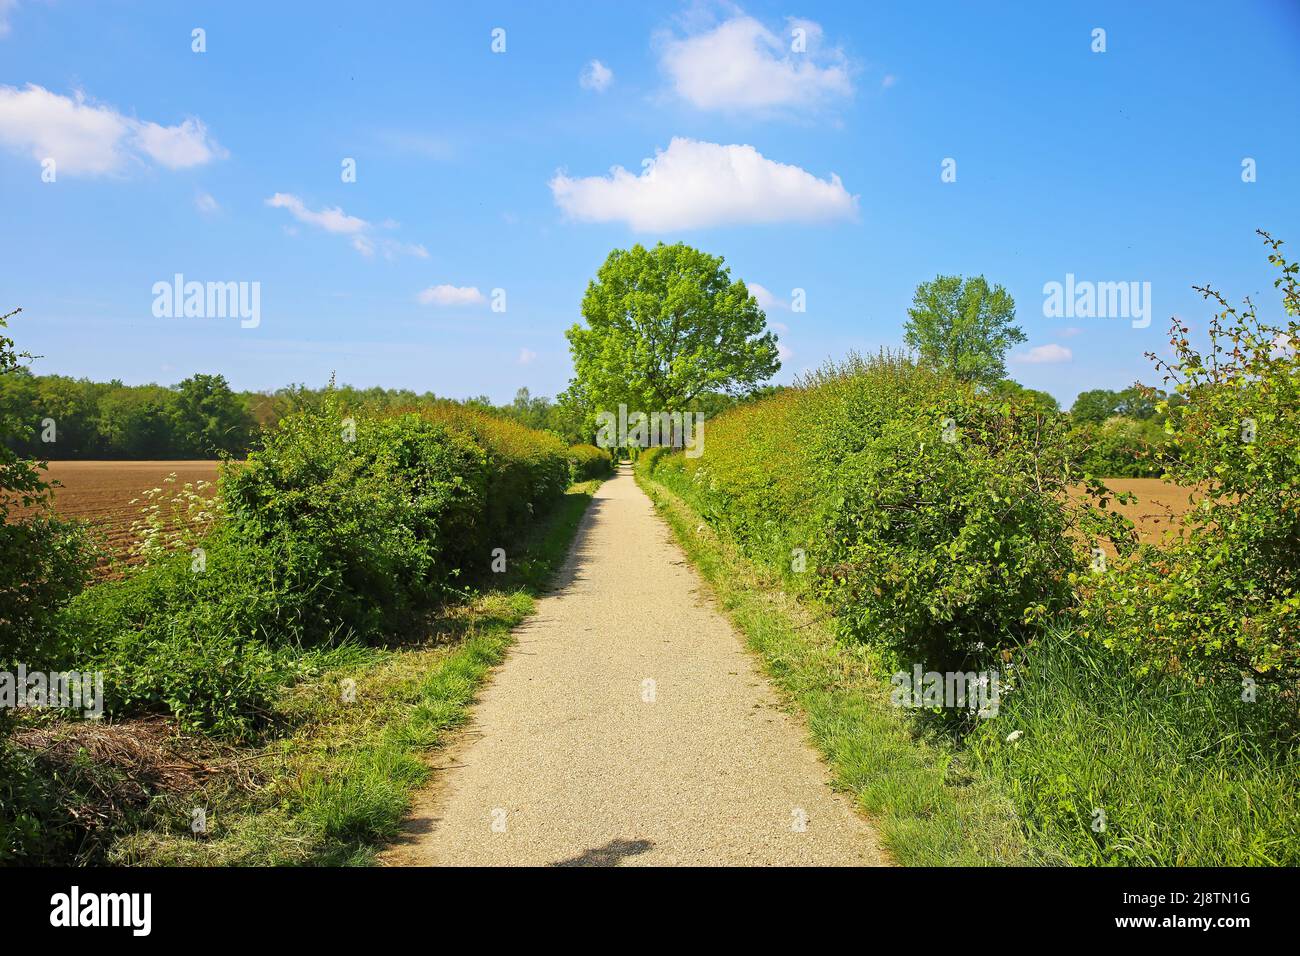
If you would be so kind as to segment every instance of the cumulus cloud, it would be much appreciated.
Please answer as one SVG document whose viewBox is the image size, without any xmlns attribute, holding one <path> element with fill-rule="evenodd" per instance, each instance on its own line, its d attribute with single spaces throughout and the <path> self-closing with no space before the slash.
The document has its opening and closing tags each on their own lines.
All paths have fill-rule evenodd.
<svg viewBox="0 0 1300 956">
<path fill-rule="evenodd" d="M 338 206 L 313 210 L 299 197 L 293 194 L 276 193 L 265 201 L 268 206 L 286 209 L 298 221 L 330 233 L 351 236 L 350 245 L 363 256 L 371 259 L 377 252 L 390 261 L 401 255 L 408 255 L 424 259 L 428 259 L 428 252 L 422 244 L 406 243 L 391 238 L 374 236 L 375 225 L 364 219 L 346 213 Z M 379 224 L 380 229 L 396 229 L 399 224 L 390 219 Z"/>
<path fill-rule="evenodd" d="M 1063 363 L 1072 361 L 1072 351 L 1066 347 L 1053 343 L 1031 348 L 1028 352 L 1013 356 L 1013 360 L 1028 364 L 1052 364 Z"/>
<path fill-rule="evenodd" d="M 853 92 L 848 62 L 841 51 L 823 49 L 821 26 L 813 21 L 790 19 L 784 35 L 773 32 L 752 16 L 738 15 L 705 32 L 668 40 L 662 47 L 660 64 L 678 96 L 703 110 L 744 111 L 818 107 L 833 99 L 847 97 Z"/>
<path fill-rule="evenodd" d="M 593 59 L 580 75 L 579 81 L 582 88 L 602 93 L 613 81 L 613 71 L 598 60 Z"/>
<path fill-rule="evenodd" d="M 537 353 L 527 348 L 521 348 L 517 361 L 518 365 L 527 365 L 532 363 L 537 357 Z"/>
<path fill-rule="evenodd" d="M 443 307 L 472 305 L 481 303 L 485 301 L 485 297 L 477 287 L 459 287 L 448 284 L 433 285 L 421 291 L 417 297 L 421 304 Z"/>
<path fill-rule="evenodd" d="M 677 137 L 666 148 L 644 162 L 639 176 L 616 165 L 607 176 L 572 178 L 560 172 L 549 183 L 557 206 L 572 219 L 590 222 L 624 222 L 637 231 L 702 228 L 721 225 L 790 222 L 812 222 L 855 218 L 858 198 L 846 192 L 837 174 L 822 180 L 799 167 L 768 160 L 749 145 L 721 145 Z"/>
<path fill-rule="evenodd" d="M 0 85 L 0 144 L 13 151 L 29 154 L 39 162 L 51 157 L 60 173 L 74 175 L 100 175 L 119 172 L 132 161 L 142 164 L 152 162 L 170 169 L 196 167 L 229 154 L 211 138 L 204 123 L 193 117 L 171 127 L 126 116 L 109 106 L 92 102 L 80 91 L 66 97 L 30 83 L 24 89 Z"/>
<path fill-rule="evenodd" d="M 220 208 L 219 204 L 212 195 L 206 192 L 199 192 L 195 198 L 195 206 L 201 213 L 210 214 L 217 212 Z"/>
</svg>

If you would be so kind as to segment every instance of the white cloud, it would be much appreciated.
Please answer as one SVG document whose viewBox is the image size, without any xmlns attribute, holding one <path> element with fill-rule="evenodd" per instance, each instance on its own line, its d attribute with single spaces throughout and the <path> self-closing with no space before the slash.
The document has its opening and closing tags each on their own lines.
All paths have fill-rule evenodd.
<svg viewBox="0 0 1300 956">
<path fill-rule="evenodd" d="M 372 236 L 375 225 L 365 219 L 347 214 L 339 207 L 328 207 L 318 210 L 311 210 L 300 197 L 292 194 L 276 193 L 265 201 L 268 206 L 287 209 L 296 220 L 333 234 L 350 235 L 352 247 L 365 258 L 373 258 L 377 252 L 390 261 L 404 254 L 427 260 L 429 254 L 422 244 L 406 243 L 390 238 Z M 384 229 L 395 229 L 400 225 L 395 220 L 387 219 L 378 225 Z"/>
<path fill-rule="evenodd" d="M 220 208 L 219 204 L 212 195 L 206 192 L 199 192 L 195 198 L 195 206 L 201 213 L 210 214 L 217 212 Z"/>
<path fill-rule="evenodd" d="M 443 307 L 479 304 L 485 301 L 485 297 L 477 287 L 459 287 L 448 284 L 442 284 L 435 286 L 430 286 L 419 293 L 417 298 L 421 304 Z"/>
<path fill-rule="evenodd" d="M 224 151 L 209 140 L 206 126 L 197 118 L 188 118 L 177 126 L 165 127 L 149 122 L 139 124 L 136 134 L 141 149 L 158 163 L 170 169 L 178 169 L 205 164 L 220 155 L 225 155 Z"/>
<path fill-rule="evenodd" d="M 523 365 L 527 365 L 532 363 L 537 357 L 538 354 L 526 348 L 521 348 L 516 364 Z"/>
<path fill-rule="evenodd" d="M 372 226 L 366 220 L 345 214 L 340 207 L 328 207 L 318 211 L 313 211 L 306 206 L 302 199 L 292 194 L 276 193 L 266 200 L 266 204 L 274 208 L 285 208 L 299 221 L 322 229 L 330 233 L 345 234 L 357 234 L 369 230 Z"/>
<path fill-rule="evenodd" d="M 623 221 L 636 231 L 687 229 L 732 224 L 823 221 L 855 218 L 858 198 L 848 193 L 835 173 L 823 181 L 801 168 L 768 160 L 750 145 L 721 145 L 675 137 L 667 148 L 644 162 L 640 176 L 615 165 L 607 177 L 571 178 L 560 172 L 549 183 L 556 203 L 570 218 L 590 222 Z"/>
<path fill-rule="evenodd" d="M 598 92 L 602 92 L 610 86 L 613 80 L 613 72 L 600 61 L 593 59 L 579 76 L 579 83 L 582 88 Z"/>
<path fill-rule="evenodd" d="M 896 84 L 897 80 L 896 76 L 893 74 L 886 74 L 881 81 L 881 88 L 886 89 L 892 88 Z"/>
<path fill-rule="evenodd" d="M 1013 356 L 1013 360 L 1028 364 L 1052 364 L 1068 362 L 1072 361 L 1072 351 L 1066 347 L 1054 343 L 1033 347 L 1026 353 Z"/>
<path fill-rule="evenodd" d="M 778 342 L 777 345 L 778 358 L 783 362 L 788 361 L 794 354 L 791 349 L 790 349 L 782 343 Z"/>
<path fill-rule="evenodd" d="M 738 15 L 709 31 L 667 41 L 662 49 L 661 64 L 678 95 L 700 109 L 745 111 L 818 106 L 830 99 L 849 96 L 853 91 L 848 64 L 841 50 L 822 50 L 822 28 L 815 22 L 791 18 L 784 34 L 774 33 L 753 17 Z M 795 31 L 801 31 L 805 46 L 803 52 L 795 52 Z"/>
<path fill-rule="evenodd" d="M 198 166 L 229 154 L 209 136 L 206 126 L 197 118 L 187 118 L 178 125 L 168 127 L 126 116 L 108 106 L 91 102 L 80 90 L 69 98 L 31 83 L 23 89 L 0 85 L 0 143 L 14 151 L 27 153 L 38 161 L 54 158 L 58 173 L 100 175 L 118 172 L 130 161 L 144 163 L 150 160 L 171 170 Z"/>
<path fill-rule="evenodd" d="M 1058 332 L 1058 336 L 1062 338 L 1071 338 L 1080 334 L 1083 330 L 1078 327 L 1067 327 L 1062 329 Z"/>
<path fill-rule="evenodd" d="M 789 309 L 789 303 L 779 298 L 762 285 L 754 282 L 747 282 L 746 287 L 757 301 L 759 306 L 766 311 L 774 309 Z"/>
</svg>

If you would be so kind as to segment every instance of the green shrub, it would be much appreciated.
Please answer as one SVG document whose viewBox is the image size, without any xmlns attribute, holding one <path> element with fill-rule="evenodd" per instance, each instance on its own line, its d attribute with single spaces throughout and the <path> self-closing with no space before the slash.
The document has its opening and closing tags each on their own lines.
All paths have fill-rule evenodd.
<svg viewBox="0 0 1300 956">
<path fill-rule="evenodd" d="M 1256 680 L 1294 681 L 1300 674 L 1300 352 L 1300 298 L 1299 265 L 1285 262 L 1278 241 L 1265 236 L 1271 250 L 1269 261 L 1282 270 L 1277 282 L 1288 318 L 1285 328 L 1261 321 L 1252 302 L 1239 311 L 1210 288 L 1198 290 L 1220 308 L 1211 323 L 1209 353 L 1202 355 L 1189 341 L 1187 328 L 1175 322 L 1171 339 L 1175 358 L 1159 365 L 1185 401 L 1173 408 L 1167 404 L 1169 448 L 1162 462 L 1171 480 L 1197 490 L 1194 507 L 1185 515 L 1181 536 L 1162 549 L 1147 547 L 1102 579 L 1087 609 L 1089 632 L 1111 645 L 1137 653 L 1152 667 L 1217 673 L 1235 681 L 1246 673 Z"/>
<path fill-rule="evenodd" d="M 288 616 L 271 607 L 276 629 L 307 645 L 349 634 L 368 641 L 406 625 L 435 596 L 454 570 L 444 558 L 461 543 L 451 536 L 468 532 L 485 502 L 487 455 L 467 437 L 414 415 L 346 420 L 329 410 L 290 416 L 266 436 L 264 449 L 222 475 L 220 490 L 235 549 L 251 546 L 273 556 L 274 588 L 294 594 L 314 594 L 311 602 L 294 602 Z M 209 555 L 209 570 L 219 557 Z"/>
<path fill-rule="evenodd" d="M 568 449 L 567 455 L 570 466 L 570 480 L 576 482 L 607 477 L 613 473 L 614 469 L 613 459 L 609 451 L 590 444 L 576 444 Z"/>
</svg>

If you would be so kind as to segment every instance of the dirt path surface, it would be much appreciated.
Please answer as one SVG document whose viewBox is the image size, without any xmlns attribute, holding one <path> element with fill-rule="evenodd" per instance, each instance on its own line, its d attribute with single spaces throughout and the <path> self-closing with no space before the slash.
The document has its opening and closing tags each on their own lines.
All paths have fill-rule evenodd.
<svg viewBox="0 0 1300 956">
<path fill-rule="evenodd" d="M 434 785 L 419 798 L 401 839 L 381 857 L 387 865 L 653 865 L 762 864 L 856 865 L 885 863 L 871 827 L 827 783 L 827 772 L 807 742 L 803 724 L 782 712 L 776 695 L 643 493 L 626 468 L 597 491 L 553 592 L 539 601 L 537 613 L 517 630 L 518 644 L 484 689 L 472 723 L 457 744 L 438 754 Z"/>
</svg>

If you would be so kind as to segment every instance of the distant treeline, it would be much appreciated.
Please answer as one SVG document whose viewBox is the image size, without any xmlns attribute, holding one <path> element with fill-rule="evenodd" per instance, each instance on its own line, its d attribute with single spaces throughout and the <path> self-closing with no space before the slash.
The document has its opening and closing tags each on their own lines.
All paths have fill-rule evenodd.
<svg viewBox="0 0 1300 956">
<path fill-rule="evenodd" d="M 593 412 L 563 395 L 555 401 L 520 388 L 511 403 L 496 406 L 486 395 L 457 400 L 405 389 L 289 386 L 271 393 L 233 391 L 222 375 L 197 374 L 173 386 L 148 385 L 128 386 L 117 380 L 104 383 L 58 375 L 33 375 L 21 369 L 0 377 L 0 418 L 16 423 L 19 436 L 5 443 L 19 454 L 45 459 L 168 459 L 242 457 L 260 441 L 261 432 L 294 411 L 321 409 L 326 394 L 333 391 L 343 407 L 367 412 L 422 407 L 447 402 L 476 407 L 532 428 L 551 431 L 572 444 L 593 441 Z M 1093 473 L 1115 476 L 1158 474 L 1152 452 L 1164 443 L 1164 415 L 1158 412 L 1157 403 L 1166 396 L 1132 388 L 1119 391 L 1100 389 L 1080 393 L 1069 413 L 1080 451 Z M 1025 389 L 1008 379 L 992 389 L 1005 397 L 1029 401 L 1045 414 L 1059 414 L 1059 406 L 1048 393 Z M 725 395 L 705 395 L 691 404 L 711 417 L 738 401 Z M 769 387 L 748 398 L 777 390 Z"/>
<path fill-rule="evenodd" d="M 35 375 L 22 368 L 0 377 L 0 419 L 13 423 L 15 435 L 4 442 L 13 451 L 38 459 L 173 459 L 212 458 L 227 454 L 239 458 L 258 445 L 262 431 L 295 411 L 322 409 L 326 394 L 333 392 L 342 408 L 366 412 L 426 407 L 447 402 L 482 409 L 532 428 L 551 431 L 571 444 L 591 442 L 595 434 L 594 412 L 563 396 L 555 401 L 520 388 L 512 402 L 496 406 L 486 395 L 457 400 L 407 389 L 357 388 L 348 385 L 313 388 L 295 384 L 269 393 L 232 390 L 223 375 L 197 374 L 174 385 L 127 385 L 118 380 L 103 383 L 60 375 Z M 704 395 L 691 404 L 710 415 L 717 414 L 737 400 L 723 395 Z"/>
<path fill-rule="evenodd" d="M 270 393 L 233 391 L 222 375 L 197 374 L 175 385 L 127 385 L 117 380 L 104 383 L 58 375 L 35 375 L 21 368 L 0 378 L 0 417 L 14 424 L 16 435 L 7 439 L 6 445 L 18 453 L 41 459 L 163 459 L 212 458 L 226 454 L 240 458 L 258 443 L 262 430 L 295 411 L 320 407 L 328 390 L 295 385 Z M 533 398 L 523 388 L 511 405 L 496 407 L 485 396 L 458 403 L 483 408 L 537 428 L 548 428 L 575 442 L 581 435 L 546 398 Z M 404 389 L 333 387 L 343 407 L 370 411 L 401 407 L 421 407 L 448 400 Z"/>
</svg>

